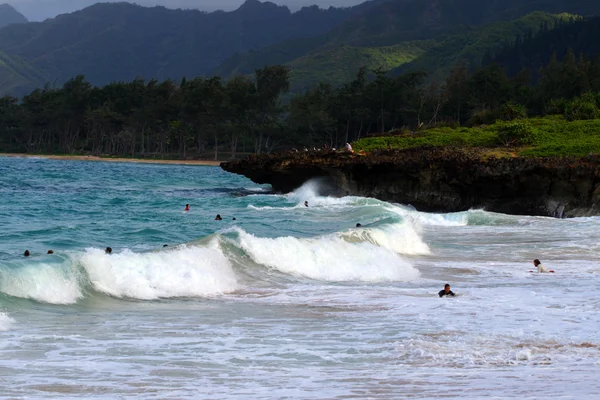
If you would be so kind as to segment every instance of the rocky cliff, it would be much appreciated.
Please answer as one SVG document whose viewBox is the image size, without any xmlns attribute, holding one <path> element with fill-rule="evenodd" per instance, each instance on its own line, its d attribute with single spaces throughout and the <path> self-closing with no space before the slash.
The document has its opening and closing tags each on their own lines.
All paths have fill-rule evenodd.
<svg viewBox="0 0 600 400">
<path fill-rule="evenodd" d="M 600 155 L 581 158 L 541 158 L 489 157 L 482 151 L 467 151 L 459 149 L 440 149 L 420 148 L 400 151 L 385 151 L 374 154 L 362 155 L 318 152 L 308 153 L 292 153 L 251 156 L 245 159 L 221 164 L 224 170 L 243 175 L 260 184 L 270 184 L 277 192 L 289 192 L 312 178 L 322 178 L 332 193 L 339 195 L 353 195 L 377 198 L 386 201 L 412 205 L 421 211 L 442 212 L 455 212 L 479 207 L 491 211 L 510 214 L 564 217 L 587 215 L 600 215 Z"/>
</svg>

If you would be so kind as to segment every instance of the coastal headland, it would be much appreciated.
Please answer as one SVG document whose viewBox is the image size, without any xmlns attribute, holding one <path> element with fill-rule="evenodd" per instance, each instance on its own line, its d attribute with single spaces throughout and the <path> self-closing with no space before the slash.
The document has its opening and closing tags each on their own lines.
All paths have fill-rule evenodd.
<svg viewBox="0 0 600 400">
<path fill-rule="evenodd" d="M 382 150 L 365 154 L 355 154 L 317 151 L 254 155 L 240 160 L 227 162 L 220 165 L 224 170 L 245 176 L 258 184 L 271 184 L 274 190 L 285 193 L 293 190 L 309 180 L 317 178 L 321 179 L 324 187 L 334 194 L 364 196 L 397 203 L 411 205 L 422 211 L 441 212 L 456 212 L 476 208 L 482 208 L 488 211 L 519 215 L 531 215 L 561 217 L 600 215 L 600 156 L 594 155 L 578 157 L 521 157 L 508 154 L 498 155 L 479 149 L 445 147 L 420 147 L 400 150 Z"/>
</svg>

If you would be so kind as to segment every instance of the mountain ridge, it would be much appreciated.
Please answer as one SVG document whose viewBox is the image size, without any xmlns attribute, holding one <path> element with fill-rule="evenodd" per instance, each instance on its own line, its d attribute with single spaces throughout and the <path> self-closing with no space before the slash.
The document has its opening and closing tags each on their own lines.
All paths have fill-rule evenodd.
<svg viewBox="0 0 600 400">
<path fill-rule="evenodd" d="M 5 3 L 6 4 L 0 4 L 0 28 L 10 25 L 15 24 L 20 24 L 28 22 L 27 18 L 22 14 L 17 11 L 14 7 L 10 5 Z"/>
<path fill-rule="evenodd" d="M 239 9 L 229 12 L 220 11 L 207 13 L 196 10 L 173 10 L 162 7 L 144 7 L 128 3 L 99 3 L 85 9 L 41 22 L 7 26 L 0 30 L 0 49 L 7 57 L 17 57 L 27 61 L 34 68 L 40 71 L 47 81 L 60 84 L 77 75 L 84 74 L 94 84 L 100 85 L 115 81 L 131 80 L 139 77 L 147 79 L 178 79 L 206 75 L 229 56 L 239 51 L 262 47 L 282 39 L 315 35 L 329 29 L 355 12 L 354 8 L 330 8 L 326 10 L 315 7 L 305 7 L 293 13 L 287 7 L 253 0 L 248 0 Z M 37 81 L 23 84 L 11 89 L 12 93 L 23 94 L 39 85 Z M 1 92 L 9 92 L 3 86 Z"/>
</svg>

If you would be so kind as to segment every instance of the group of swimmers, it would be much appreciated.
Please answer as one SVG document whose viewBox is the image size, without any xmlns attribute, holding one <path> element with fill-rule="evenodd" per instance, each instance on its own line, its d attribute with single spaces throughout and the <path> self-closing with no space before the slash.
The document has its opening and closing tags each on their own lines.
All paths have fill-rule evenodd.
<svg viewBox="0 0 600 400">
<path fill-rule="evenodd" d="M 533 262 L 533 263 L 536 268 L 538 273 L 553 273 L 556 271 L 547 269 L 546 267 L 542 265 L 540 260 L 536 258 Z M 445 284 L 444 289 L 439 292 L 438 294 L 440 298 L 448 296 L 454 297 L 456 295 L 450 290 L 450 286 L 449 284 Z M 533 271 L 528 271 L 531 272 L 535 272 Z"/>
<path fill-rule="evenodd" d="M 215 218 L 216 221 L 222 221 L 223 219 L 220 214 L 217 214 Z M 186 204 L 184 211 L 187 212 L 191 210 L 190 205 L 191 204 Z M 236 217 L 232 218 L 233 221 L 236 221 Z"/>
</svg>

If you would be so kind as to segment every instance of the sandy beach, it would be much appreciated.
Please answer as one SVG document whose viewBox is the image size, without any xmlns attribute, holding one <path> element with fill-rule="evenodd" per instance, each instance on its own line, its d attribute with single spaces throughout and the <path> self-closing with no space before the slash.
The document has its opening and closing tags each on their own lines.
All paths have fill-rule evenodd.
<svg viewBox="0 0 600 400">
<path fill-rule="evenodd" d="M 118 162 L 141 163 L 168 164 L 188 165 L 211 166 L 219 166 L 222 161 L 200 160 L 180 160 L 158 159 L 146 159 L 124 158 L 106 158 L 94 156 L 61 155 L 43 155 L 20 153 L 0 153 L 0 157 L 18 157 L 41 158 L 59 160 L 93 161 L 108 162 Z"/>
</svg>

